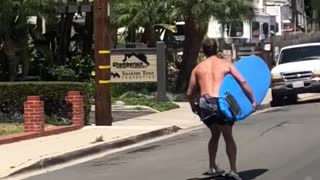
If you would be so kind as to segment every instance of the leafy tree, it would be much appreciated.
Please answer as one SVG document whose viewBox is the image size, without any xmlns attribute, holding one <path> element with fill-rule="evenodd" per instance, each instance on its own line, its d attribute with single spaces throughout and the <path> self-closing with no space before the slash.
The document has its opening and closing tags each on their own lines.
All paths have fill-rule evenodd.
<svg viewBox="0 0 320 180">
<path fill-rule="evenodd" d="M 224 0 L 224 3 L 220 4 L 220 10 L 215 13 L 215 18 L 221 22 L 222 26 L 222 31 L 225 32 L 225 25 L 229 23 L 231 27 L 233 21 L 244 20 L 252 18 L 254 16 L 254 12 L 252 4 L 254 2 L 251 0 Z"/>
<path fill-rule="evenodd" d="M 316 0 L 311 0 L 311 4 L 314 10 L 315 9 L 320 10 L 320 1 Z"/>
<path fill-rule="evenodd" d="M 185 35 L 184 48 L 181 67 L 177 83 L 177 91 L 185 91 L 187 87 L 192 70 L 196 63 L 203 39 L 205 37 L 208 27 L 208 23 L 211 17 L 215 17 L 220 20 L 224 22 L 232 20 L 239 19 L 251 16 L 253 11 L 253 0 L 187 0 L 170 0 L 170 4 L 172 4 L 175 10 L 176 17 L 180 18 L 185 21 Z"/>
<path fill-rule="evenodd" d="M 127 40 L 132 42 L 136 41 L 135 35 L 135 31 L 140 27 L 145 28 L 142 36 L 141 41 L 151 46 L 155 46 L 158 36 L 155 30 L 154 25 L 160 23 L 169 23 L 173 21 L 173 17 L 167 9 L 167 5 L 166 1 L 160 0 L 113 0 L 111 6 L 112 6 L 111 11 L 111 23 L 114 28 L 121 27 L 128 27 L 128 36 L 129 36 Z"/>
<path fill-rule="evenodd" d="M 29 61 L 28 54 L 28 47 L 29 33 L 32 26 L 28 21 L 28 18 L 32 16 L 42 17 L 42 16 L 46 11 L 50 0 L 4 0 L 0 2 L 0 35 L 1 53 L 7 58 L 7 62 L 9 67 L 9 81 L 15 81 L 17 74 L 17 68 L 19 61 L 23 62 L 24 70 L 28 70 Z M 26 75 L 27 71 L 22 74 Z"/>
<path fill-rule="evenodd" d="M 234 20 L 249 18 L 253 13 L 253 0 L 167 0 L 163 1 L 159 0 L 112 0 L 112 12 L 111 21 L 114 27 L 127 27 L 129 32 L 129 36 L 139 27 L 143 27 L 145 30 L 143 35 L 142 42 L 154 45 L 157 39 L 157 35 L 155 34 L 154 25 L 161 23 L 172 23 L 176 20 L 185 22 L 185 36 L 183 58 L 177 84 L 177 91 L 184 91 L 187 86 L 191 72 L 196 63 L 203 39 L 207 33 L 208 23 L 211 17 L 214 17 L 219 20 L 224 24 Z"/>
</svg>

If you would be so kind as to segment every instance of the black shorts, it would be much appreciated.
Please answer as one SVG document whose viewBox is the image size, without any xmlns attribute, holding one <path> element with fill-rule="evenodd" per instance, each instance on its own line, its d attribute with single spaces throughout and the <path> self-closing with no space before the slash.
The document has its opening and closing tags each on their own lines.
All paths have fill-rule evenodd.
<svg viewBox="0 0 320 180">
<path fill-rule="evenodd" d="M 212 97 L 208 95 L 204 95 L 199 98 L 198 105 L 198 114 L 202 122 L 208 127 L 210 127 L 215 124 L 222 125 L 227 125 L 232 126 L 234 123 L 234 121 L 228 120 L 225 117 L 222 112 L 220 112 L 218 101 L 218 98 L 216 97 Z"/>
</svg>

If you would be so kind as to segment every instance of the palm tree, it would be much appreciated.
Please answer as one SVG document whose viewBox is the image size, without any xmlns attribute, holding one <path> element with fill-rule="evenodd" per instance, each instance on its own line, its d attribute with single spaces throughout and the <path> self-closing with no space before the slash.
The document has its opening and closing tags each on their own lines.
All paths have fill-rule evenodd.
<svg viewBox="0 0 320 180">
<path fill-rule="evenodd" d="M 229 23 L 231 27 L 233 21 L 250 19 L 253 17 L 254 13 L 253 7 L 252 4 L 253 3 L 252 0 L 225 0 L 223 4 L 220 5 L 220 11 L 217 11 L 216 15 L 215 13 L 215 18 L 221 22 L 222 26 L 223 35 L 224 35 L 225 29 L 225 25 Z"/>
<path fill-rule="evenodd" d="M 128 41 L 135 42 L 135 31 L 140 27 L 145 28 L 142 36 L 141 41 L 145 43 L 149 46 L 155 46 L 157 39 L 157 35 L 154 26 L 159 23 L 168 23 L 173 20 L 170 19 L 168 11 L 166 11 L 166 5 L 165 1 L 161 0 L 113 0 L 111 6 L 112 6 L 111 11 L 112 9 L 111 19 L 111 23 L 114 28 L 123 27 L 128 27 L 128 37 L 129 35 Z"/>
<path fill-rule="evenodd" d="M 201 46 L 201 43 L 206 34 L 208 27 L 208 23 L 211 17 L 215 17 L 221 20 L 235 19 L 235 17 L 245 17 L 252 14 L 253 5 L 252 0 L 186 0 L 169 0 L 174 9 L 177 18 L 180 18 L 185 21 L 185 35 L 184 48 L 181 67 L 178 78 L 177 83 L 177 91 L 185 91 L 187 87 L 192 70 L 196 63 Z"/>
</svg>

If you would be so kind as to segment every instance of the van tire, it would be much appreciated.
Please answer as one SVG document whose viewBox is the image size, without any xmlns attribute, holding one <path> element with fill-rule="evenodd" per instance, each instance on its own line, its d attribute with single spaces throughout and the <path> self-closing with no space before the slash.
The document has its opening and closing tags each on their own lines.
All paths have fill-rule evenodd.
<svg viewBox="0 0 320 180">
<path fill-rule="evenodd" d="M 275 93 L 272 92 L 272 99 L 270 103 L 271 108 L 272 107 L 275 107 L 284 105 L 284 97 Z"/>
</svg>

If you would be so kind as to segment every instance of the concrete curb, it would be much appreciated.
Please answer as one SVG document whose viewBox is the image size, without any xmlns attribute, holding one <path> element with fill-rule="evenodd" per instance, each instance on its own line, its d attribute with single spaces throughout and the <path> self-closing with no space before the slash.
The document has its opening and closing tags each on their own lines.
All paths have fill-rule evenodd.
<svg viewBox="0 0 320 180">
<path fill-rule="evenodd" d="M 152 131 L 142 134 L 110 142 L 103 143 L 95 146 L 78 150 L 64 154 L 48 158 L 45 158 L 27 167 L 18 170 L 10 174 L 6 177 L 3 178 L 8 178 L 12 176 L 24 173 L 35 170 L 37 170 L 64 163 L 73 160 L 94 154 L 122 147 L 127 146 L 134 144 L 154 138 L 175 133 L 182 129 L 181 128 L 176 126 L 172 126 L 170 127 L 164 128 Z"/>
<path fill-rule="evenodd" d="M 261 104 L 261 105 L 257 107 L 257 111 L 263 110 L 267 108 L 270 108 L 271 107 L 270 103 L 266 103 L 268 104 Z"/>
</svg>

